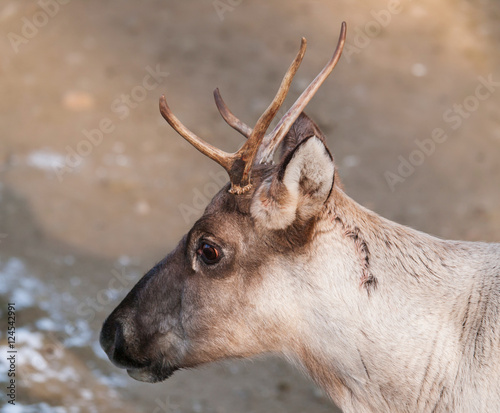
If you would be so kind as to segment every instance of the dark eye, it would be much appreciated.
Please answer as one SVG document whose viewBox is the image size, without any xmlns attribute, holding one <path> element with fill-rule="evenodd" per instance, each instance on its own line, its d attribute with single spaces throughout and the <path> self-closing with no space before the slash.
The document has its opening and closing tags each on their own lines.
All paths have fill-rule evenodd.
<svg viewBox="0 0 500 413">
<path fill-rule="evenodd" d="M 219 262 L 222 256 L 220 250 L 216 247 L 210 244 L 206 243 L 202 243 L 200 247 L 197 251 L 197 253 L 205 264 L 211 265 Z"/>
</svg>

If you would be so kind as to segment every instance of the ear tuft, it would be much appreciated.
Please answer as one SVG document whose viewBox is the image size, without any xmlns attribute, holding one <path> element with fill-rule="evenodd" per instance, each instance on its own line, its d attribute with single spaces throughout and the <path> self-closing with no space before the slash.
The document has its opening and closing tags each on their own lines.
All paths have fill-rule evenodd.
<svg viewBox="0 0 500 413">
<path fill-rule="evenodd" d="M 270 229 L 285 229 L 299 219 L 305 222 L 317 215 L 323 208 L 325 202 L 328 198 L 334 183 L 335 168 L 332 156 L 320 138 L 311 136 L 302 141 L 291 151 L 284 158 L 273 175 L 262 183 L 254 195 L 251 207 L 251 213 L 258 224 Z"/>
</svg>

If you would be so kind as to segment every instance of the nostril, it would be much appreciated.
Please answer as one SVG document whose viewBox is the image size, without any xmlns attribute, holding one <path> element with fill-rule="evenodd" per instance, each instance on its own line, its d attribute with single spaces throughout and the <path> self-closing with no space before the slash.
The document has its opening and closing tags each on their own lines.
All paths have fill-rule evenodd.
<svg viewBox="0 0 500 413">
<path fill-rule="evenodd" d="M 103 325 L 100 336 L 100 344 L 112 362 L 119 367 L 123 368 L 136 369 L 141 368 L 147 365 L 145 361 L 139 362 L 140 354 L 133 354 L 137 353 L 130 344 L 124 334 L 124 328 L 122 322 L 118 320 L 108 318 Z"/>
<path fill-rule="evenodd" d="M 119 322 L 108 317 L 104 323 L 100 335 L 100 344 L 101 346 L 111 360 L 114 351 L 114 347 L 115 339 L 117 328 L 120 325 Z"/>
<path fill-rule="evenodd" d="M 123 331 L 123 327 L 121 323 L 116 323 L 114 342 L 115 354 L 116 357 L 116 353 L 123 354 L 124 354 L 127 347 L 128 347 L 125 340 Z"/>
</svg>

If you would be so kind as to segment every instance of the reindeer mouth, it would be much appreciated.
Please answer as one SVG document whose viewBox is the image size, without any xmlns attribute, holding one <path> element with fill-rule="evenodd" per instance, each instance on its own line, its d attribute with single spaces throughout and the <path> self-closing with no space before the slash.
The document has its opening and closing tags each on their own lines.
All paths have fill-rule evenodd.
<svg viewBox="0 0 500 413">
<path fill-rule="evenodd" d="M 148 366 L 144 368 L 138 369 L 127 369 L 128 375 L 135 380 L 150 383 L 154 383 L 161 382 L 167 379 L 173 375 L 175 371 L 180 369 L 177 367 L 170 367 L 164 366 L 161 368 L 152 368 Z"/>
<path fill-rule="evenodd" d="M 131 344 L 126 341 L 123 330 L 123 324 L 118 321 L 110 321 L 109 317 L 105 322 L 101 331 L 100 340 L 101 346 L 104 350 L 113 364 L 119 368 L 126 369 L 129 376 L 136 380 L 150 383 L 161 382 L 172 376 L 175 371 L 180 368 L 163 359 L 154 361 L 143 356 L 139 358 Z"/>
</svg>

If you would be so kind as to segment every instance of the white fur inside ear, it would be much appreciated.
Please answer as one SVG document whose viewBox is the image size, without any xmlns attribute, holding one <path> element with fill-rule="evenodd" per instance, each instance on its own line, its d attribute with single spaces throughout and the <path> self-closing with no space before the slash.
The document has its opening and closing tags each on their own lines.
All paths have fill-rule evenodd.
<svg viewBox="0 0 500 413">
<path fill-rule="evenodd" d="M 292 224 L 297 217 L 308 219 L 312 217 L 321 210 L 333 184 L 334 174 L 334 163 L 322 141 L 316 137 L 312 137 L 298 147 L 285 168 L 283 180 L 279 181 L 276 175 L 261 184 L 254 196 L 251 207 L 251 214 L 259 224 L 269 229 L 284 229 Z"/>
<path fill-rule="evenodd" d="M 272 193 L 276 191 L 271 191 L 271 180 L 263 182 L 255 194 L 251 206 L 251 214 L 257 222 L 265 228 L 274 230 L 285 229 L 293 223 L 296 217 L 296 208 L 298 201 L 298 193 L 290 193 L 283 184 L 279 185 L 278 193 Z"/>
<path fill-rule="evenodd" d="M 297 149 L 286 168 L 285 175 L 283 181 L 290 192 L 301 191 L 310 196 L 316 199 L 321 199 L 325 200 L 331 189 L 334 177 L 334 167 L 333 160 L 320 139 L 316 137 L 311 137 Z"/>
</svg>

